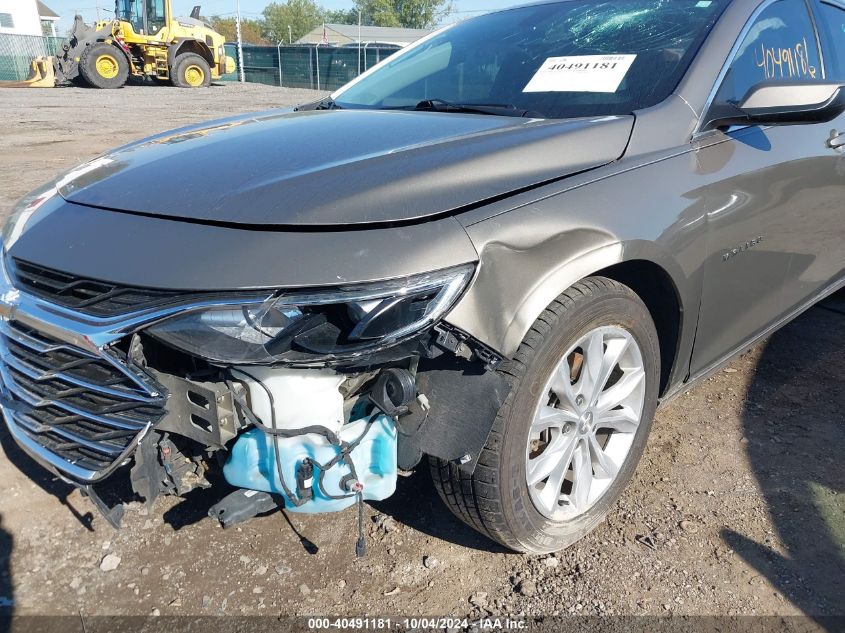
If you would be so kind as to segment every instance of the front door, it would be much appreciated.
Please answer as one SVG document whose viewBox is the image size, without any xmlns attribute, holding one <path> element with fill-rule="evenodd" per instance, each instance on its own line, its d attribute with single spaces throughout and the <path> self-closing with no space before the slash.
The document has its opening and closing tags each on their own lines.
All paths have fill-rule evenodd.
<svg viewBox="0 0 845 633">
<path fill-rule="evenodd" d="M 699 167 L 712 178 L 705 194 L 707 213 L 707 253 L 699 324 L 691 366 L 692 375 L 721 360 L 777 322 L 791 307 L 808 299 L 831 278 L 831 260 L 840 256 L 832 241 L 843 239 L 842 228 L 831 221 L 840 211 L 844 194 L 841 155 L 825 146 L 831 130 L 831 123 L 770 127 L 750 126 L 705 134 L 697 140 Z M 763 81 L 796 82 L 824 78 L 825 72 L 811 13 L 805 0 L 779 0 L 765 7 L 750 25 L 718 90 L 714 102 L 740 102 L 750 88 Z"/>
</svg>

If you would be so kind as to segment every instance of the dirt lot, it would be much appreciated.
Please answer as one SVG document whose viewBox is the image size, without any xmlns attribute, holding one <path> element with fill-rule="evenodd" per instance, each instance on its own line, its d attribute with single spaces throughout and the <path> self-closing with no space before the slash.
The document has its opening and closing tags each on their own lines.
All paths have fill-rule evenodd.
<svg viewBox="0 0 845 633">
<path fill-rule="evenodd" d="M 410 615 L 539 614 L 845 614 L 845 469 L 841 466 L 845 438 L 845 300 L 840 295 L 813 310 L 659 412 L 647 452 L 634 481 L 606 521 L 590 536 L 556 557 L 522 557 L 504 552 L 454 519 L 436 497 L 425 470 L 401 480 L 395 497 L 367 508 L 368 557 L 359 561 L 354 556 L 355 512 L 309 517 L 276 513 L 225 532 L 204 515 L 215 494 L 199 493 L 186 500 L 160 500 L 150 514 L 139 504 L 130 505 L 122 531 L 111 530 L 74 489 L 48 476 L 14 446 L 4 429 L 0 434 L 4 455 L 0 459 L 0 604 L 14 608 L 16 614 L 209 614 L 252 615 L 389 613 Z M 110 147 L 150 133 L 225 114 L 291 104 L 309 99 L 314 93 L 266 87 L 230 85 L 192 92 L 160 87 L 133 87 L 118 91 L 0 89 L 0 211 L 7 213 L 13 200 L 44 180 Z M 120 558 L 112 572 L 100 569 L 106 554 Z"/>
</svg>

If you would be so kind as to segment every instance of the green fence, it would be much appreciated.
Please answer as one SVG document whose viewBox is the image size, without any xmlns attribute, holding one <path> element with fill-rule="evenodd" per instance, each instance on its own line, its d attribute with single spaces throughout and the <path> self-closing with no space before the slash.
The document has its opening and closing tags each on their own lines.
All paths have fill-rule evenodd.
<svg viewBox="0 0 845 633">
<path fill-rule="evenodd" d="M 363 46 L 359 47 L 343 47 L 298 45 L 270 46 L 243 45 L 243 53 L 245 81 L 288 87 L 327 90 L 334 90 L 347 83 L 363 72 L 395 52 L 395 48 Z M 226 44 L 227 54 L 237 61 L 238 57 L 237 45 Z M 224 76 L 224 80 L 238 80 L 238 71 Z"/>
<path fill-rule="evenodd" d="M 245 81 L 288 87 L 330 91 L 339 88 L 363 72 L 395 52 L 396 48 L 361 46 L 361 48 L 304 45 L 268 46 L 243 45 Z M 28 77 L 32 61 L 35 57 L 55 55 L 60 48 L 64 38 L 0 34 L 0 81 L 22 81 Z M 237 61 L 238 56 L 237 45 L 229 43 L 226 47 L 226 53 Z M 223 80 L 238 81 L 238 75 L 237 71 L 223 76 Z"/>
<path fill-rule="evenodd" d="M 48 37 L 11 34 L 0 34 L 0 81 L 21 81 L 27 79 L 31 68 L 31 62 L 35 57 L 55 55 L 64 39 L 59 37 Z"/>
</svg>

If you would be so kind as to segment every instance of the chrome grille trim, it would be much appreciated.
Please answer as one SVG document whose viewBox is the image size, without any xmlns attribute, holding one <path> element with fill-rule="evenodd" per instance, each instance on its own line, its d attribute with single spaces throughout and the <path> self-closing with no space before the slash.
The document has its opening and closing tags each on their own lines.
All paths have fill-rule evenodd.
<svg viewBox="0 0 845 633">
<path fill-rule="evenodd" d="M 137 431 L 142 427 L 143 423 L 102 416 L 95 413 L 58 400 L 47 399 L 27 389 L 19 384 L 5 367 L 0 362 L 0 375 L 5 386 L 18 398 L 34 409 L 42 409 L 48 406 L 54 406 L 72 415 L 116 429 L 131 430 Z"/>
<path fill-rule="evenodd" d="M 41 330 L 22 314 L 14 313 L 10 319 L 0 320 L 0 378 L 2 389 L 0 403 L 7 425 L 18 444 L 40 462 L 59 475 L 81 483 L 93 483 L 102 479 L 127 460 L 142 437 L 165 415 L 166 396 L 163 389 L 144 371 L 132 367 L 114 351 L 106 348 L 95 351 L 80 348 L 72 344 L 74 333 L 68 333 L 67 339 L 55 337 L 52 329 Z"/>
<path fill-rule="evenodd" d="M 46 425 L 34 419 L 30 415 L 12 412 L 10 414 L 14 421 L 31 433 L 36 434 L 40 434 L 52 432 L 68 440 L 69 444 L 65 448 L 72 448 L 72 444 L 78 444 L 109 457 L 115 458 L 123 452 L 124 447 L 111 445 L 101 441 L 92 441 L 78 434 L 72 432 L 58 425 Z"/>
<path fill-rule="evenodd" d="M 72 349 L 78 353 L 86 355 L 92 358 L 97 358 L 94 354 L 81 349 L 75 348 L 63 343 L 59 343 L 49 344 L 35 337 L 11 327 L 8 321 L 0 320 L 0 334 L 5 336 L 40 353 L 45 353 L 57 351 L 63 349 Z"/>
<path fill-rule="evenodd" d="M 271 291 L 188 297 L 178 304 L 110 317 L 98 317 L 82 313 L 24 292 L 12 286 L 4 271 L 5 255 L 0 251 L 0 409 L 11 434 L 20 447 L 37 461 L 63 479 L 78 483 L 94 483 L 105 478 L 128 459 L 141 440 L 165 416 L 166 390 L 144 370 L 134 366 L 113 347 L 118 341 L 150 324 L 176 314 L 208 307 L 259 305 L 272 295 Z M 79 369 L 89 362 L 114 373 L 115 381 L 94 379 Z M 100 411 L 97 406 L 106 400 L 132 404 L 124 411 Z M 58 384 L 63 385 L 72 403 L 48 392 Z M 75 356 L 81 362 L 69 365 L 54 361 L 65 353 Z M 126 446 L 119 456 L 113 459 L 114 446 Z M 97 444 L 107 455 L 84 442 Z M 81 403 L 78 396 L 87 396 Z"/>
<path fill-rule="evenodd" d="M 0 399 L 0 408 L 11 435 L 18 445 L 28 454 L 43 466 L 63 479 L 89 484 L 96 483 L 106 478 L 128 458 L 152 426 L 151 423 L 140 433 L 136 437 L 123 453 L 107 467 L 99 470 L 85 467 L 77 463 L 71 462 L 46 448 L 23 430 L 21 426 L 14 421 L 1 397 Z"/>
<path fill-rule="evenodd" d="M 107 396 L 126 398 L 141 402 L 154 403 L 158 401 L 160 397 L 150 395 L 136 382 L 137 387 L 132 390 L 115 388 L 108 384 L 99 384 L 68 373 L 66 366 L 44 371 L 40 368 L 23 359 L 20 352 L 16 353 L 9 346 L 7 341 L 0 351 L 3 360 L 20 372 L 37 382 L 54 379 L 63 381 L 84 389 L 97 392 Z M 0 334 L 20 345 L 26 346 L 34 352 L 44 354 L 61 350 L 67 350 L 75 353 L 82 352 L 87 359 L 80 359 L 86 363 L 91 363 L 105 360 L 105 357 L 98 357 L 79 350 L 75 350 L 65 345 L 42 346 L 41 348 L 21 342 L 20 338 L 9 335 L 16 330 L 7 323 L 0 322 Z M 127 375 L 124 379 L 128 378 L 135 382 L 135 378 Z"/>
</svg>

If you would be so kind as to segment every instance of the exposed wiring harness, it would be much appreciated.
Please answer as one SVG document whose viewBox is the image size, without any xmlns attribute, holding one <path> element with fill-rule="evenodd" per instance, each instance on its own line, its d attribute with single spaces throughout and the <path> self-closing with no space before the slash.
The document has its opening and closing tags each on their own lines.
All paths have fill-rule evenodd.
<svg viewBox="0 0 845 633">
<path fill-rule="evenodd" d="M 365 555 L 365 541 L 363 531 L 363 489 L 351 456 L 352 451 L 362 442 L 372 427 L 375 416 L 370 415 L 362 433 L 351 442 L 346 442 L 328 428 L 316 425 L 287 430 L 278 428 L 275 411 L 275 401 L 272 393 L 266 385 L 254 376 L 240 369 L 235 371 L 251 379 L 263 389 L 268 398 L 270 406 L 270 428 L 262 423 L 243 397 L 235 388 L 231 378 L 226 378 L 225 383 L 229 388 L 236 406 L 246 419 L 258 429 L 272 437 L 276 469 L 285 498 L 293 507 L 301 507 L 314 497 L 310 494 L 304 496 L 296 494 L 287 486 L 282 466 L 279 438 L 290 438 L 308 434 L 316 434 L 326 438 L 329 443 L 338 449 L 338 453 L 330 460 L 324 464 L 308 458 L 301 463 L 297 474 L 298 484 L 313 478 L 313 467 L 317 468 L 316 483 L 321 494 L 327 499 L 337 500 L 355 497 L 358 508 L 358 540 L 356 544 L 356 554 L 360 557 Z M 341 481 L 350 483 L 349 494 L 331 495 L 326 491 L 323 480 L 325 473 L 340 462 L 345 462 L 351 473 Z"/>
</svg>

